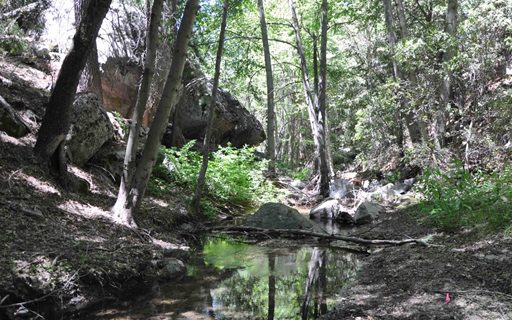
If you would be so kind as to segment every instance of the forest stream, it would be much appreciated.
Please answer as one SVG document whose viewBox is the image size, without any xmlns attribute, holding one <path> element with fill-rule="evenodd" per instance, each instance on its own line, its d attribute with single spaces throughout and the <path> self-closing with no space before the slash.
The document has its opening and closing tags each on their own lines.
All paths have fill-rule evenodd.
<svg viewBox="0 0 512 320">
<path fill-rule="evenodd" d="M 174 282 L 155 284 L 147 294 L 132 301 L 97 310 L 91 315 L 98 319 L 274 319 L 301 319 L 306 312 L 303 319 L 314 319 L 334 308 L 337 295 L 342 287 L 353 279 L 359 264 L 358 255 L 333 247 L 321 246 L 317 243 L 311 243 L 285 240 L 270 240 L 257 245 L 246 243 L 223 237 L 208 236 L 196 258 L 189 262 L 187 275 L 178 282 Z M 347 232 L 324 224 L 323 228 L 339 233 Z M 307 311 L 302 308 L 307 295 Z"/>
</svg>

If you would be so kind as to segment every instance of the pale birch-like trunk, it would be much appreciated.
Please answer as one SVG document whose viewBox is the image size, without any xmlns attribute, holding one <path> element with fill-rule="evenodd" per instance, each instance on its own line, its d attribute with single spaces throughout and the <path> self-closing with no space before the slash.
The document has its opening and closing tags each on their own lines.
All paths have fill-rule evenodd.
<svg viewBox="0 0 512 320">
<path fill-rule="evenodd" d="M 328 167 L 326 163 L 325 141 L 324 136 L 325 132 L 323 127 L 322 112 L 319 105 L 320 100 L 319 97 L 311 87 L 308 70 L 301 37 L 298 19 L 297 17 L 294 0 L 289 0 L 289 4 L 292 15 L 292 25 L 294 30 L 296 43 L 296 48 L 299 56 L 301 68 L 302 81 L 305 94 L 305 98 L 308 109 L 309 120 L 313 136 L 313 140 L 315 145 L 315 149 L 316 154 L 320 160 L 319 166 L 320 172 L 320 178 L 319 191 L 321 195 L 328 196 L 329 190 L 329 186 Z M 326 0 L 322 0 L 325 1 L 325 9 L 327 11 Z M 324 2 L 322 5 L 322 11 L 324 11 Z M 325 19 L 327 16 L 327 12 L 325 11 Z M 322 12 L 322 17 L 324 17 L 324 12 Z M 322 29 L 324 24 L 322 21 Z"/>
<path fill-rule="evenodd" d="M 258 7 L 263 48 L 264 54 L 266 75 L 267 93 L 267 154 L 270 160 L 269 163 L 268 170 L 271 175 L 275 175 L 275 162 L 276 158 L 275 145 L 275 114 L 274 91 L 274 84 L 272 67 L 266 22 L 263 3 L 263 0 L 258 0 Z"/>
<path fill-rule="evenodd" d="M 205 183 L 206 173 L 208 167 L 209 153 L 209 148 L 212 138 L 213 124 L 217 100 L 216 100 L 219 82 L 221 64 L 227 20 L 228 6 L 228 0 L 224 0 L 221 26 L 217 51 L 214 78 L 211 99 L 208 111 L 206 131 L 203 142 L 202 159 L 202 164 L 198 176 L 195 192 L 191 204 L 191 209 L 193 214 L 198 215 L 200 212 L 200 204 L 202 192 Z"/>
<path fill-rule="evenodd" d="M 453 75 L 448 64 L 455 55 L 457 49 L 456 45 L 453 44 L 457 29 L 458 12 L 458 0 L 448 0 L 445 22 L 445 31 L 449 36 L 449 43 L 442 56 L 443 70 L 443 77 L 440 88 L 440 98 L 438 110 L 436 111 L 434 134 L 436 148 L 443 148 L 445 144 L 447 115 L 450 107 L 452 90 L 451 85 Z"/>
<path fill-rule="evenodd" d="M 129 134 L 127 142 L 120 185 L 117 199 L 112 211 L 116 220 L 125 221 L 124 212 L 128 209 L 133 206 L 129 194 L 132 184 L 133 170 L 135 167 L 136 154 L 139 141 L 139 135 L 142 122 L 142 118 L 145 110 L 154 73 L 158 31 L 161 19 L 163 4 L 163 0 L 154 0 L 151 11 L 149 25 L 146 37 L 146 49 L 143 73 L 138 92 L 135 108 L 132 115 Z"/>
<path fill-rule="evenodd" d="M 165 129 L 167 126 L 169 117 L 177 102 L 181 86 L 182 75 L 186 60 L 188 45 L 196 15 L 199 7 L 198 0 L 188 0 L 186 4 L 184 12 L 173 51 L 171 68 L 153 121 L 150 128 L 141 159 L 137 165 L 133 179 L 132 186 L 129 192 L 127 201 L 131 201 L 132 206 L 122 205 L 126 209 L 118 214 L 119 221 L 129 226 L 135 226 L 134 215 L 136 211 L 140 206 L 150 177 L 157 158 L 158 152 Z"/>
</svg>

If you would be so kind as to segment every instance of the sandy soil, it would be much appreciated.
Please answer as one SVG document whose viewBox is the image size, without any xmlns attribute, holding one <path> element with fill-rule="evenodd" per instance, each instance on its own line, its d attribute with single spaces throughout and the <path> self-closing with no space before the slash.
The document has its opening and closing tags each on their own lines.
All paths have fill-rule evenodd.
<svg viewBox="0 0 512 320">
<path fill-rule="evenodd" d="M 391 319 L 512 319 L 512 238 L 502 235 L 487 236 L 467 230 L 455 233 L 441 233 L 432 228 L 418 225 L 410 216 L 403 212 L 397 211 L 385 214 L 383 221 L 372 227 L 365 227 L 356 233 L 365 238 L 398 239 L 409 237 L 417 238 L 433 234 L 432 246 L 427 247 L 415 245 L 382 248 L 377 250 L 363 260 L 363 265 L 357 276 L 356 281 L 342 291 L 343 298 L 336 309 L 321 319 L 356 319 L 360 320 Z"/>
</svg>

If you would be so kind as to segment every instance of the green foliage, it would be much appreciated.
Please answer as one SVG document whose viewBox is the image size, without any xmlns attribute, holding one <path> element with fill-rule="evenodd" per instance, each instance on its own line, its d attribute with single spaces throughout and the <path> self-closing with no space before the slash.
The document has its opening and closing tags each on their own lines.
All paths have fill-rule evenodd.
<svg viewBox="0 0 512 320">
<path fill-rule="evenodd" d="M 310 168 L 304 167 L 302 168 L 296 169 L 296 170 L 291 172 L 290 177 L 295 180 L 299 180 L 303 181 L 309 179 L 312 173 Z"/>
<path fill-rule="evenodd" d="M 268 161 L 260 161 L 255 158 L 253 148 L 246 147 L 239 150 L 229 146 L 219 148 L 219 149 L 211 154 L 207 171 L 205 189 L 205 201 L 202 205 L 205 213 L 210 216 L 220 208 L 229 207 L 237 207 L 248 208 L 263 202 L 272 200 L 277 196 L 278 192 L 272 184 L 264 179 L 264 174 Z M 162 163 L 156 166 L 148 187 L 148 192 L 154 195 L 162 195 L 168 193 L 174 184 L 188 189 L 193 192 L 196 186 L 196 181 L 202 158 L 199 152 L 192 150 L 195 141 L 191 141 L 180 149 L 162 147 L 161 152 L 164 156 Z"/>
<path fill-rule="evenodd" d="M 28 51 L 29 47 L 28 42 L 24 39 L 25 35 L 23 31 L 17 24 L 10 21 L 6 23 L 0 22 L 0 33 L 6 37 L 0 40 L 0 52 L 4 51 L 5 52 L 11 55 L 20 55 Z"/>
<path fill-rule="evenodd" d="M 435 169 L 426 170 L 421 179 L 419 186 L 426 200 L 419 205 L 421 213 L 431 218 L 434 223 L 446 229 L 456 229 L 462 227 L 476 227 L 486 230 L 497 230 L 510 229 L 512 225 L 512 168 L 508 168 L 498 173 L 496 172 L 488 173 L 479 171 L 471 173 L 464 169 L 460 163 L 456 163 L 450 170 L 446 171 Z"/>
</svg>

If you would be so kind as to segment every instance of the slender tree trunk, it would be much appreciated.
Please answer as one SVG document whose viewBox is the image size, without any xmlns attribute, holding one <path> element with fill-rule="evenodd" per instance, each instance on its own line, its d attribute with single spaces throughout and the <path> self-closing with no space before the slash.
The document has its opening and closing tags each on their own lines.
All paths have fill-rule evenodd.
<svg viewBox="0 0 512 320">
<path fill-rule="evenodd" d="M 147 105 L 143 119 L 143 123 L 148 126 L 150 125 L 162 94 L 169 71 L 170 72 L 172 47 L 176 37 L 177 31 L 176 14 L 177 16 L 177 0 L 170 0 L 170 12 L 166 13 L 169 17 L 165 19 L 170 19 L 171 25 L 168 29 L 172 30 L 170 34 L 163 32 L 160 36 L 161 43 L 157 48 L 155 71 L 151 87 Z"/>
<path fill-rule="evenodd" d="M 200 203 L 202 192 L 205 182 L 206 173 L 208 166 L 209 148 L 212 138 L 213 124 L 216 106 L 217 102 L 216 99 L 218 88 L 220 73 L 226 26 L 227 22 L 228 4 L 228 0 L 224 0 L 221 26 L 217 51 L 215 69 L 211 100 L 208 112 L 206 131 L 203 142 L 202 159 L 202 164 L 198 176 L 198 178 L 194 196 L 191 203 L 191 209 L 194 215 L 198 215 L 200 212 Z"/>
<path fill-rule="evenodd" d="M 427 137 L 422 137 L 422 133 L 421 128 L 425 125 L 421 119 L 421 115 L 415 115 L 415 112 L 409 107 L 407 112 L 405 114 L 405 118 L 406 124 L 410 139 L 412 143 L 417 143 L 422 141 L 426 142 L 428 141 Z M 402 39 L 407 39 L 409 36 L 405 15 L 405 9 L 402 0 L 395 0 L 397 6 L 397 10 L 396 10 L 400 27 L 400 34 Z M 409 83 L 414 84 L 418 83 L 417 77 L 415 72 L 410 71 L 403 75 L 404 79 L 409 81 Z M 405 101 L 405 104 L 407 104 L 411 101 Z"/>
<path fill-rule="evenodd" d="M 325 140 L 325 132 L 323 126 L 323 119 L 326 118 L 322 115 L 322 111 L 319 106 L 320 101 L 319 97 L 312 89 L 310 83 L 308 70 L 301 38 L 299 25 L 295 7 L 295 0 L 289 0 L 289 4 L 292 15 L 292 25 L 294 30 L 297 50 L 300 60 L 302 75 L 302 81 L 304 89 L 306 103 L 308 107 L 308 111 L 309 119 L 314 141 L 316 154 L 320 161 L 319 165 L 320 175 L 319 191 L 322 196 L 328 196 L 329 190 L 329 185 L 328 168 L 326 163 Z M 324 17 L 324 3 L 322 3 L 322 17 Z M 327 10 L 327 5 L 325 2 L 325 10 Z"/>
<path fill-rule="evenodd" d="M 73 38 L 73 45 L 63 62 L 48 104 L 45 113 L 34 150 L 35 154 L 48 164 L 51 171 L 64 179 L 67 172 L 67 168 L 64 153 L 64 149 L 65 137 L 69 131 L 72 111 L 72 105 L 78 84 L 81 72 L 85 65 L 93 43 L 97 36 L 103 20 L 111 4 L 111 0 L 91 0 L 85 12 Z"/>
<path fill-rule="evenodd" d="M 129 193 L 132 186 L 133 169 L 135 168 L 135 164 L 137 149 L 139 142 L 139 134 L 142 123 L 142 119 L 149 95 L 150 87 L 153 78 L 155 66 L 155 60 L 158 34 L 158 30 L 160 23 L 163 5 L 163 0 L 154 0 L 150 16 L 149 26 L 146 37 L 146 55 L 144 63 L 144 68 L 134 111 L 132 115 L 129 134 L 126 147 L 120 186 L 116 203 L 112 209 L 115 219 L 123 221 L 124 211 L 133 205 L 129 199 Z"/>
<path fill-rule="evenodd" d="M 326 59 L 327 53 L 327 40 L 328 18 L 328 4 L 327 0 L 322 0 L 321 28 L 320 45 L 320 72 L 318 92 L 319 119 L 319 124 L 318 128 L 321 136 L 320 157 L 320 193 L 325 196 L 329 196 L 329 190 L 330 180 L 329 182 L 330 165 L 328 162 L 328 151 L 327 120 L 326 114 L 327 112 L 327 101 L 326 97 L 327 85 L 327 63 Z"/>
<path fill-rule="evenodd" d="M 442 148 L 445 144 L 447 115 L 451 102 L 451 84 L 453 75 L 448 65 L 449 61 L 456 55 L 457 46 L 452 44 L 456 35 L 458 15 L 457 13 L 458 9 L 458 0 L 448 0 L 445 22 L 445 31 L 450 37 L 448 46 L 442 56 L 443 68 L 443 77 L 440 88 L 440 98 L 439 107 L 436 113 L 435 124 L 435 142 L 438 149 Z"/>
<path fill-rule="evenodd" d="M 275 126 L 275 116 L 274 93 L 274 84 L 272 67 L 266 22 L 263 4 L 263 0 L 258 0 L 258 7 L 260 22 L 265 63 L 267 90 L 267 154 L 270 158 L 268 169 L 270 175 L 275 176 Z"/>
<path fill-rule="evenodd" d="M 101 77 L 100 66 L 98 60 L 98 53 L 97 49 L 96 40 L 94 40 L 87 60 L 86 65 L 82 71 L 78 86 L 78 92 L 94 92 L 102 103 L 103 99 L 101 83 Z M 89 0 L 76 0 L 74 3 L 75 18 L 75 22 L 77 29 L 85 12 L 84 9 L 89 4 Z"/>
<path fill-rule="evenodd" d="M 152 171 L 157 158 L 159 147 L 172 110 L 175 106 L 178 99 L 183 71 L 185 64 L 188 45 L 198 8 L 198 0 L 188 0 L 186 4 L 183 16 L 178 33 L 172 56 L 171 73 L 170 71 L 153 121 L 146 142 L 140 162 L 138 162 L 133 178 L 132 186 L 129 193 L 127 200 L 131 204 L 124 204 L 120 207 L 126 209 L 116 214 L 119 221 L 129 226 L 135 227 L 134 214 L 140 206 Z"/>
</svg>

